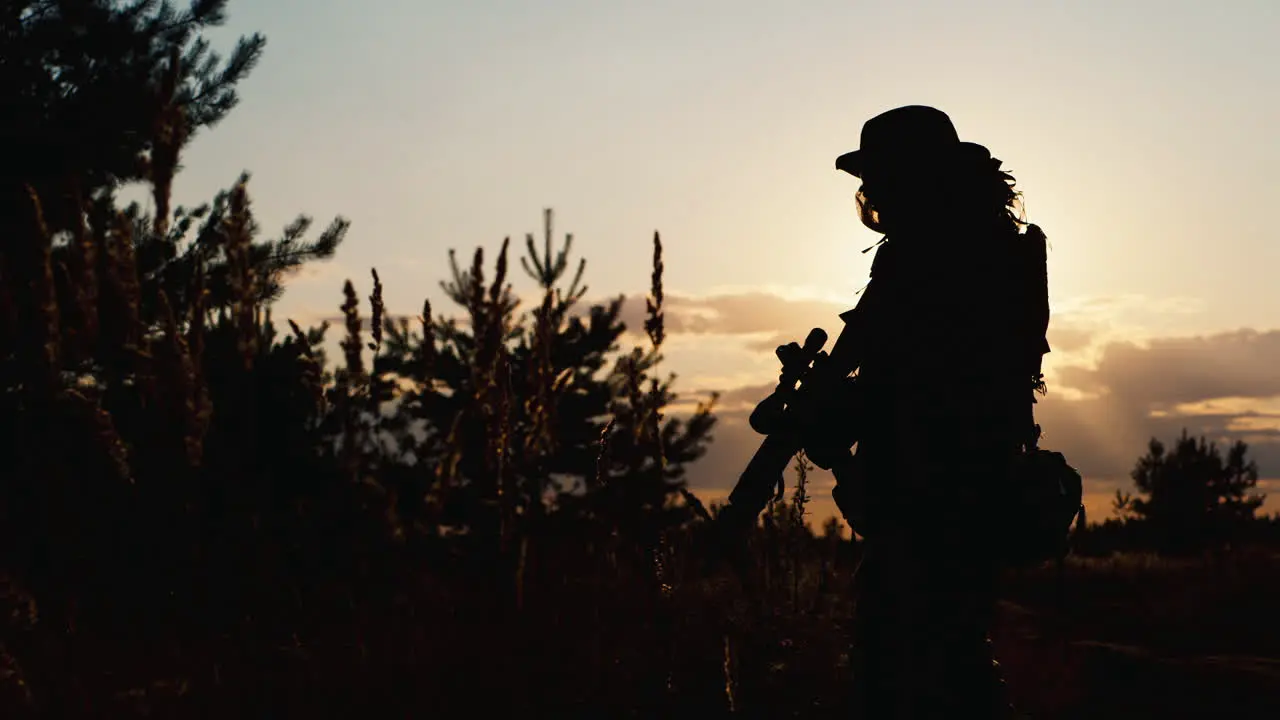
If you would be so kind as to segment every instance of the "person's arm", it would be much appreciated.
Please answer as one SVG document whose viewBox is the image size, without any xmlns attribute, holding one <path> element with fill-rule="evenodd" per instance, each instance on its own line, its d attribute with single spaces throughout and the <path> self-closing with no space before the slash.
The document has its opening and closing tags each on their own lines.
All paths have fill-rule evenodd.
<svg viewBox="0 0 1280 720">
<path fill-rule="evenodd" d="M 870 273 L 871 278 L 856 306 L 839 315 L 844 324 L 830 353 L 836 369 L 841 377 L 846 376 L 860 367 L 869 341 L 873 336 L 871 329 L 872 320 L 880 315 L 879 306 L 882 302 L 882 287 L 892 253 L 891 244 L 886 242 L 877 249 Z"/>
<path fill-rule="evenodd" d="M 802 393 L 803 401 L 794 406 L 802 445 L 814 464 L 829 471 L 835 464 L 842 463 L 857 439 L 862 423 L 859 384 L 849 376 L 861 367 L 867 356 L 869 346 L 875 342 L 879 333 L 876 328 L 885 312 L 885 291 L 891 244 L 885 243 L 878 248 L 871 270 L 871 278 L 856 307 L 839 315 L 844 325 L 819 371 L 816 360 L 808 392 Z"/>
<path fill-rule="evenodd" d="M 867 533 L 866 512 L 866 479 L 852 451 L 840 455 L 837 461 L 832 464 L 830 470 L 835 478 L 836 483 L 832 490 L 832 497 L 846 522 L 854 532 L 865 537 Z"/>
<path fill-rule="evenodd" d="M 834 364 L 832 369 L 841 377 L 849 375 L 861 365 L 862 357 L 862 339 L 866 334 L 864 328 L 864 314 L 860 314 L 859 310 L 862 306 L 861 302 L 859 306 L 838 315 L 844 324 L 830 353 L 831 360 Z"/>
</svg>

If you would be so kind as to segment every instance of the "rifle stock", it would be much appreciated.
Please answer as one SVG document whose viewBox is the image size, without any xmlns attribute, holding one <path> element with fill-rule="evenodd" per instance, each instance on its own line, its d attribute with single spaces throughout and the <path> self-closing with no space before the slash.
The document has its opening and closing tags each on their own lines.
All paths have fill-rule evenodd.
<svg viewBox="0 0 1280 720">
<path fill-rule="evenodd" d="M 820 351 L 827 334 L 820 329 L 811 330 L 803 348 L 794 344 L 778 348 L 778 355 L 784 364 L 782 381 L 772 394 L 760 402 L 752 416 L 752 425 L 758 432 L 767 429 L 766 436 L 740 476 L 722 513 L 729 525 L 739 527 L 752 526 L 771 498 L 780 493 L 784 474 L 793 457 L 803 448 L 803 441 L 799 426 L 804 419 L 797 416 L 807 411 L 803 398 L 806 393 L 829 393 L 848 377 L 851 351 L 850 330 L 847 324 L 840 334 L 830 356 Z M 803 383 L 798 392 L 794 387 L 797 382 Z"/>
<path fill-rule="evenodd" d="M 785 471 L 791 460 L 801 448 L 801 441 L 796 433 L 785 430 L 766 436 L 742 473 L 728 499 L 729 506 L 736 513 L 741 513 L 741 520 L 753 522 L 776 492 Z"/>
</svg>

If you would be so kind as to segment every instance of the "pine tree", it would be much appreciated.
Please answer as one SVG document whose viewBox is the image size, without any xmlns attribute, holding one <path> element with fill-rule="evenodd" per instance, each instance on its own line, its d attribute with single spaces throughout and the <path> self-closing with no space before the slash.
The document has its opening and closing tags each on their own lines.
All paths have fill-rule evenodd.
<svg viewBox="0 0 1280 720">
<path fill-rule="evenodd" d="M 520 265 L 542 290 L 539 307 L 521 315 L 507 279 L 509 240 L 498 253 L 493 281 L 486 281 L 483 249 L 475 251 L 469 268 L 462 269 L 451 251 L 452 279 L 441 284 L 446 294 L 464 313 L 462 320 L 433 316 L 427 304 L 415 330 L 406 318 L 387 324 L 387 344 L 375 362 L 378 373 L 389 372 L 409 388 L 400 398 L 397 445 L 407 449 L 422 469 L 415 492 L 427 489 L 440 524 L 447 526 L 475 526 L 488 516 L 483 534 L 493 535 L 516 518 L 537 518 L 551 511 L 580 517 L 603 516 L 621 524 L 677 522 L 684 512 L 671 507 L 688 464 L 703 454 L 714 420 L 709 403 L 687 420 L 658 417 L 675 398 L 671 376 L 663 381 L 652 375 L 660 360 L 660 254 L 655 255 L 655 284 L 649 328 L 651 349 L 620 354 L 622 296 L 583 308 L 585 260 L 571 263 L 572 234 L 558 250 L 552 247 L 552 213 L 547 210 L 541 250 L 530 233 Z M 416 421 L 420 433 L 409 432 Z"/>
<path fill-rule="evenodd" d="M 149 327 L 161 322 L 160 290 L 180 323 L 191 317 L 198 303 L 191 297 L 200 275 L 200 308 L 205 314 L 228 310 L 234 277 L 222 240 L 237 218 L 228 205 L 236 194 L 234 187 L 197 208 L 170 208 L 170 190 L 183 150 L 200 130 L 215 126 L 238 102 L 236 87 L 257 64 L 266 43 L 258 34 L 240 38 L 225 62 L 200 33 L 225 21 L 226 0 L 196 0 L 185 10 L 154 0 L 28 0 L 7 4 L 0 19 L 0 91 L 7 100 L 0 122 L 0 147 L 7 160 L 0 172 L 0 227 L 18 234 L 31 216 L 30 197 L 38 198 L 42 231 L 49 236 L 55 298 L 60 307 L 94 303 L 113 290 L 88 283 L 112 253 L 126 253 L 137 268 L 126 295 L 137 295 L 139 320 Z M 304 240 L 313 220 L 301 215 L 276 240 L 257 241 L 259 229 L 247 214 L 245 258 L 256 300 L 266 305 L 280 296 L 282 279 L 308 261 L 332 258 L 350 223 L 337 217 L 315 241 Z M 148 214 L 135 205 L 119 209 L 114 194 L 123 184 L 140 181 L 150 185 L 153 207 Z M 128 236 L 130 247 L 92 255 L 87 252 L 94 234 Z M 37 262 L 21 259 L 21 248 L 10 248 L 10 275 Z M 84 298 L 69 295 L 77 284 Z M 248 181 L 247 173 L 234 186 L 239 189 Z"/>
<path fill-rule="evenodd" d="M 1225 458 L 1216 443 L 1209 442 L 1203 437 L 1191 438 L 1185 429 L 1170 451 L 1154 437 L 1150 441 L 1147 453 L 1137 461 L 1131 475 L 1141 498 L 1118 492 L 1115 504 L 1119 512 L 1142 520 L 1157 546 L 1163 552 L 1185 553 L 1228 543 L 1251 522 L 1265 497 L 1252 492 L 1257 485 L 1258 471 L 1256 463 L 1248 458 L 1248 446 L 1242 441 L 1237 441 L 1228 448 Z"/>
<path fill-rule="evenodd" d="M 257 34 L 240 38 L 225 62 L 200 33 L 225 21 L 227 0 L 196 0 L 180 11 L 166 0 L 16 0 L 0 9 L 0 96 L 5 97 L 5 111 L 0 118 L 0 146 L 7 160 L 1 173 L 7 212 L 20 215 L 23 184 L 30 184 L 42 200 L 46 224 L 53 233 L 74 229 L 81 206 L 133 181 L 153 181 L 158 217 L 168 218 L 168 187 L 182 146 L 202 130 L 217 124 L 239 102 L 235 86 L 253 69 L 264 49 L 265 39 Z"/>
<path fill-rule="evenodd" d="M 258 242 L 245 179 L 196 211 L 171 208 L 169 197 L 181 150 L 197 130 L 217 122 L 235 103 L 234 88 L 262 49 L 258 36 L 242 42 L 225 66 L 213 56 L 198 30 L 221 21 L 223 2 L 198 2 L 181 14 L 158 2 L 60 2 L 7 3 L 0 19 L 0 76 L 7 102 L 0 133 L 9 161 L 0 174 L 0 418 L 17 419 L 0 438 L 6 468 L 0 488 L 0 576 L 37 612 L 23 622 L 8 617 L 3 661 L 22 666 L 31 707 L 58 717 L 147 681 L 116 665 L 122 646 L 144 666 L 184 648 L 189 662 L 230 642 L 250 657 L 280 642 L 325 600 L 324 587 L 342 586 L 363 560 L 383 513 L 352 511 L 370 500 L 319 449 L 326 414 L 320 328 L 277 339 L 269 311 L 288 271 L 332 254 L 347 230 L 341 217 L 317 241 L 304 240 L 309 220 L 300 217 L 278 241 Z M 148 184 L 154 208 L 119 208 L 113 191 L 130 180 Z"/>
</svg>

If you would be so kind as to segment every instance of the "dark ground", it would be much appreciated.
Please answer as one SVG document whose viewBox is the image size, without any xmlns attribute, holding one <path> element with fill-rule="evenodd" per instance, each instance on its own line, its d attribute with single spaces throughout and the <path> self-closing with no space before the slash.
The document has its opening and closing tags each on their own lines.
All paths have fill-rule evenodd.
<svg viewBox="0 0 1280 720">
<path fill-rule="evenodd" d="M 1070 558 L 1060 586 L 1052 566 L 1008 577 L 993 637 L 1014 704 L 1026 718 L 1280 718 L 1280 626 L 1273 620 L 1280 603 L 1280 553 L 1249 552 L 1216 559 L 1177 561 L 1145 556 L 1117 556 L 1108 559 Z M 780 606 L 738 626 L 734 656 L 736 708 L 742 715 L 763 712 L 772 717 L 850 717 L 843 695 L 848 679 L 838 639 L 848 607 L 837 596 L 799 612 Z"/>
<path fill-rule="evenodd" d="M 1064 581 L 1062 608 L 1053 601 L 1047 582 L 1018 590 L 1016 579 L 1001 608 L 997 642 L 1017 707 L 1034 717 L 1053 718 L 1280 718 L 1280 632 L 1274 620 L 1280 555 L 1254 554 L 1221 561 L 1164 561 L 1142 557 L 1107 560 L 1074 560 Z"/>
</svg>

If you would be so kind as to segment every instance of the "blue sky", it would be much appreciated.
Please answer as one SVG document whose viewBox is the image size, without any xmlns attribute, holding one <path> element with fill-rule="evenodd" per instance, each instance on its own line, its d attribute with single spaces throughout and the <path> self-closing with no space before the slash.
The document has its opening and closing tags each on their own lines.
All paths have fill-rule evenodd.
<svg viewBox="0 0 1280 720">
<path fill-rule="evenodd" d="M 1059 333 L 1083 333 L 1083 344 L 1059 343 L 1051 368 L 1064 378 L 1099 368 L 1115 343 L 1205 338 L 1245 328 L 1265 334 L 1280 325 L 1280 252 L 1270 210 L 1279 193 L 1280 115 L 1280 3 L 1268 0 L 1209 3 L 1180 1 L 778 2 L 586 2 L 232 0 L 228 25 L 213 37 L 225 47 L 239 34 L 262 32 L 269 40 L 262 64 L 242 86 L 242 106 L 190 147 L 175 191 L 178 202 L 199 203 L 250 169 L 255 210 L 269 231 L 304 211 L 321 223 L 340 213 L 355 222 L 336 261 L 296 279 L 278 310 L 304 320 L 334 314 L 346 276 L 367 287 L 368 267 L 378 267 L 392 311 L 413 312 L 427 296 L 440 306 L 447 249 L 496 248 L 503 238 L 540 230 L 542 207 L 557 209 L 557 233 L 574 232 L 594 295 L 644 292 L 653 230 L 664 234 L 668 292 L 688 297 L 689 307 L 752 291 L 760 301 L 827 303 L 832 313 L 855 303 L 871 258 L 859 252 L 877 239 L 854 216 L 855 181 L 831 168 L 835 156 L 856 146 L 862 121 L 895 105 L 922 103 L 946 109 L 964 138 L 987 144 L 1019 178 L 1029 217 L 1051 236 L 1051 294 Z M 741 332 L 674 335 L 669 357 L 689 389 L 767 385 L 775 362 Z M 813 322 L 835 330 L 835 315 L 813 312 L 758 332 L 801 333 Z M 726 469 L 743 459 L 751 441 L 722 450 Z M 1246 395 L 1254 412 L 1268 412 L 1275 397 Z M 1089 389 L 1075 388 L 1059 402 L 1086 401 Z M 1133 439 L 1151 429 L 1138 414 Z M 1097 477 L 1123 475 L 1114 462 Z"/>
</svg>

